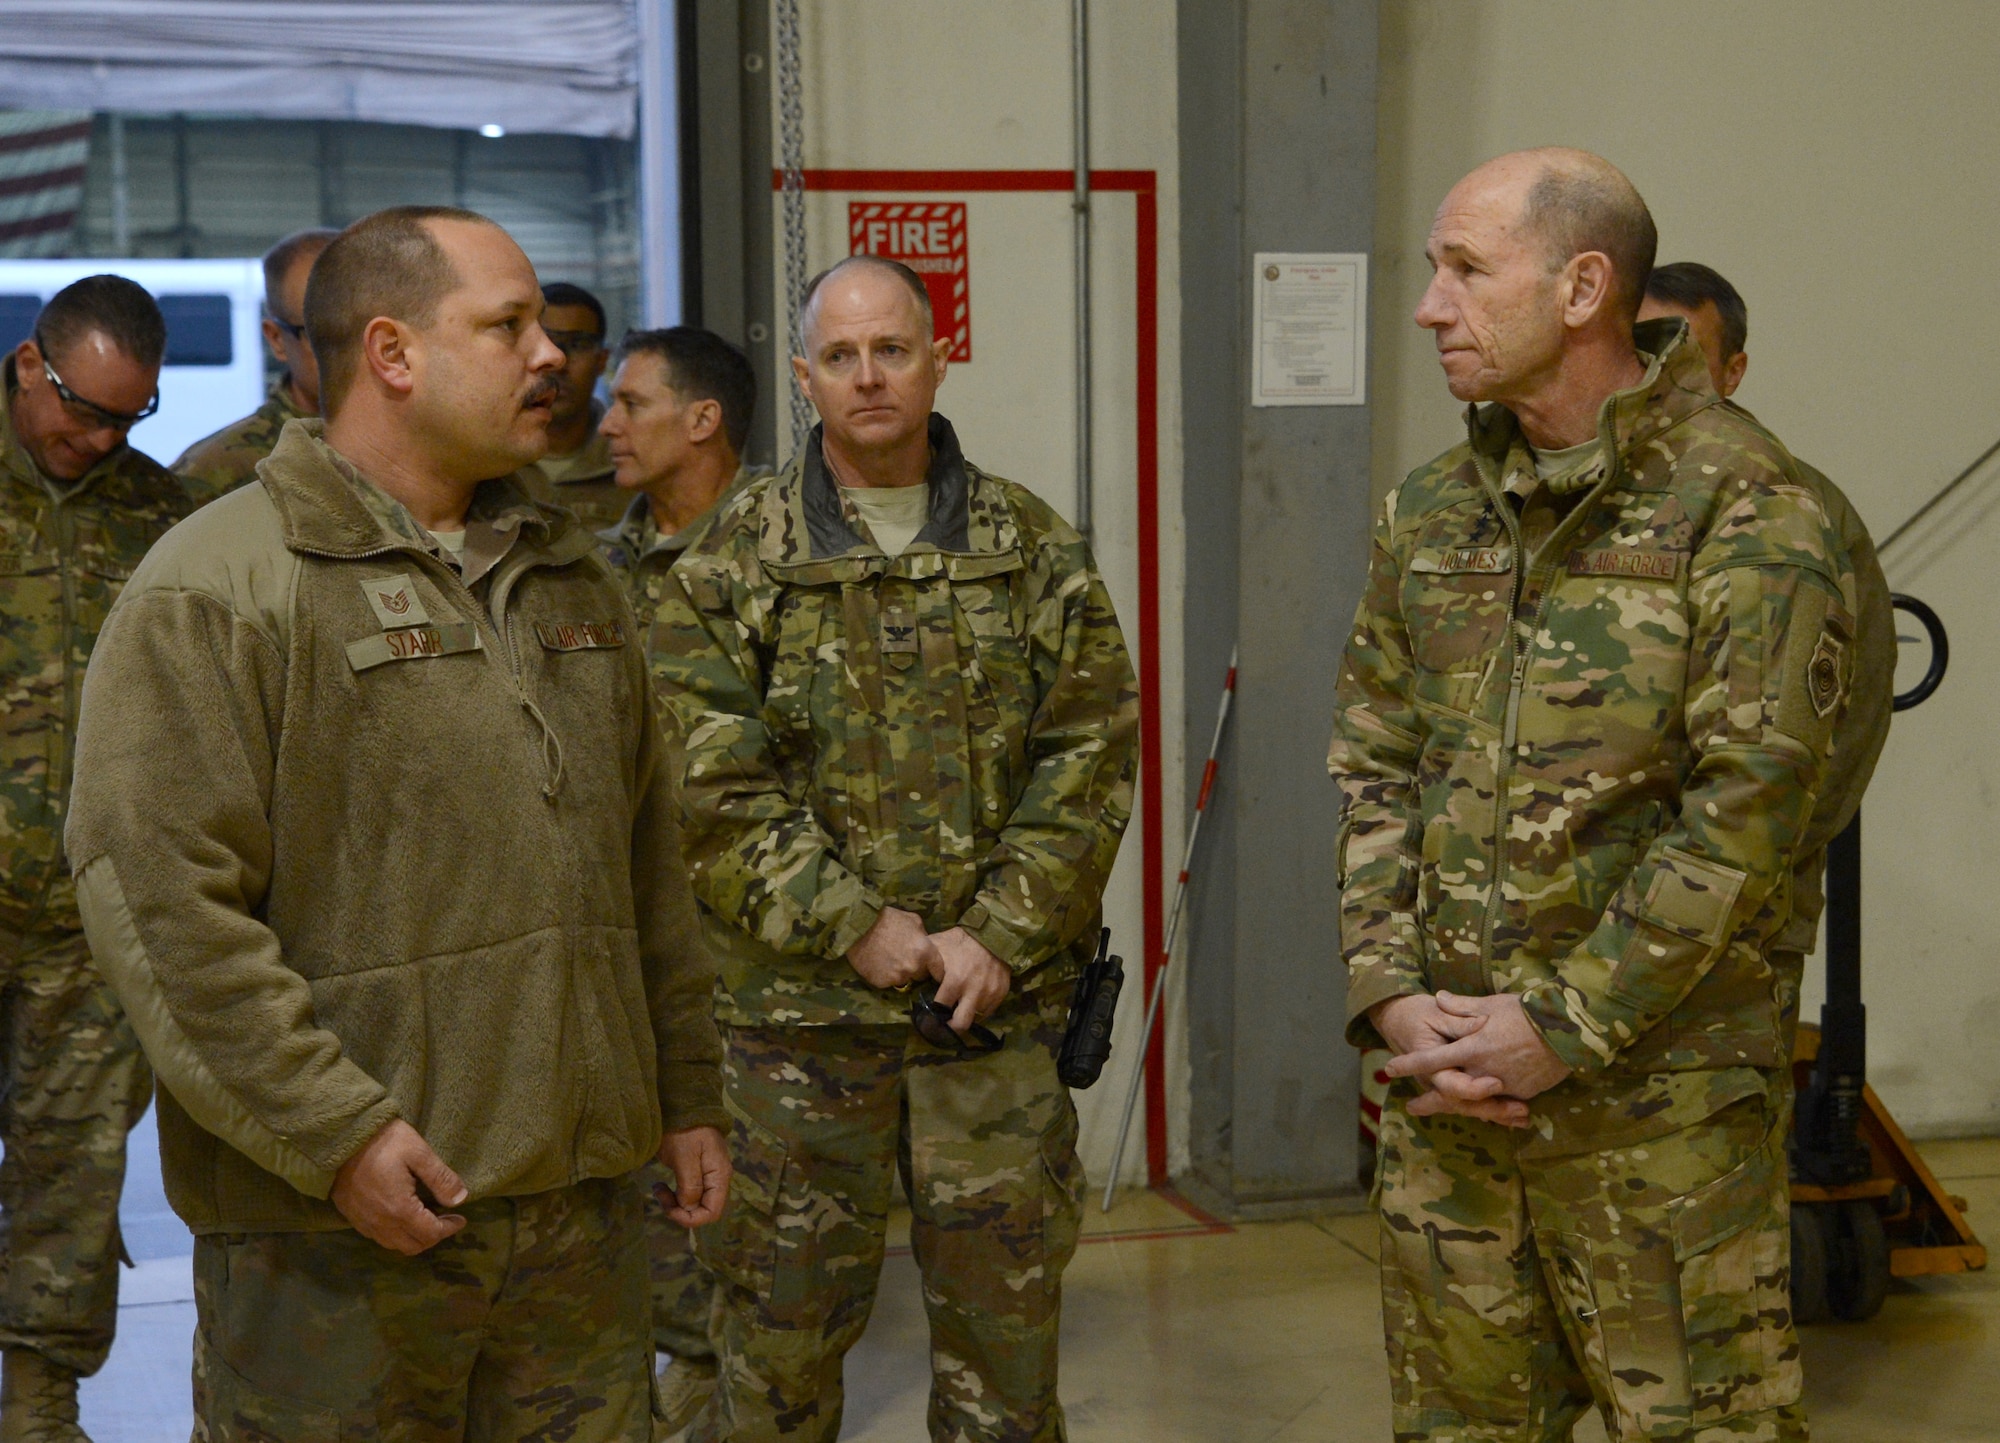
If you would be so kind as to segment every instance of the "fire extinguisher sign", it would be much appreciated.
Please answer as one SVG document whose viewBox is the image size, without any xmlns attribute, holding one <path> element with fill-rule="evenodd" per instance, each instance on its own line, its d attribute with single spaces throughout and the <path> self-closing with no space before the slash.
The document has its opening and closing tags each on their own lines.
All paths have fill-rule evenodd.
<svg viewBox="0 0 2000 1443">
<path fill-rule="evenodd" d="M 936 338 L 951 340 L 950 362 L 961 363 L 971 361 L 966 204 L 962 202 L 918 203 L 870 201 L 849 202 L 850 254 L 871 254 L 898 261 L 914 270 L 925 282 L 934 310 Z"/>
</svg>

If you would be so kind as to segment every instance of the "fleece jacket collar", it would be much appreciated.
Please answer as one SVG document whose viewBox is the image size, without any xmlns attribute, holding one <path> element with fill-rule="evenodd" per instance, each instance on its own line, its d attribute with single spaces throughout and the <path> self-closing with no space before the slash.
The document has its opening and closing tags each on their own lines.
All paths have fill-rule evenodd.
<svg viewBox="0 0 2000 1443">
<path fill-rule="evenodd" d="M 324 422 L 316 417 L 289 421 L 271 455 L 259 466 L 259 475 L 279 515 L 286 547 L 292 551 L 338 558 L 357 558 L 395 550 L 428 553 L 428 539 L 400 504 L 370 506 L 364 486 L 389 499 L 324 441 Z M 468 512 L 468 520 L 483 521 L 500 531 L 519 527 L 523 539 L 533 541 L 544 560 L 558 565 L 591 552 L 595 543 L 594 535 L 563 510 L 534 503 L 515 476 L 480 483 Z"/>
</svg>

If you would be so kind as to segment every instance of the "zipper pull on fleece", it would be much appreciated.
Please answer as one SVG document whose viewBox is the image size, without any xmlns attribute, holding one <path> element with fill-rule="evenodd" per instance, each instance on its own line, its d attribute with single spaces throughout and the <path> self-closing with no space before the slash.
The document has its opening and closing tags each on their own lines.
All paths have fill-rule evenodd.
<svg viewBox="0 0 2000 1443">
<path fill-rule="evenodd" d="M 564 776 L 564 757 L 560 739 L 536 703 L 523 692 L 521 699 L 523 707 L 539 725 L 542 735 L 542 749 L 545 772 L 545 780 L 540 792 L 546 800 L 553 802 L 559 792 Z"/>
</svg>

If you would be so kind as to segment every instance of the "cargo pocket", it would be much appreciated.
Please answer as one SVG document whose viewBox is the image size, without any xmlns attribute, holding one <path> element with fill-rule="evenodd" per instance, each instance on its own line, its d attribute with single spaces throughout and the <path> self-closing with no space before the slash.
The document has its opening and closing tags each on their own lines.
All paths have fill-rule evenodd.
<svg viewBox="0 0 2000 1443">
<path fill-rule="evenodd" d="M 209 1350 L 202 1370 L 207 1398 L 197 1398 L 197 1412 L 203 1427 L 198 1431 L 212 1443 L 339 1443 L 343 1431 L 338 1411 L 311 1406 L 259 1390 Z"/>
<path fill-rule="evenodd" d="M 1066 1096 L 1059 1098 L 1058 1115 L 1043 1134 L 1040 1146 L 1044 1185 L 1043 1220 L 1043 1259 L 1045 1291 L 1052 1300 L 1057 1294 L 1061 1274 L 1077 1248 L 1087 1186 L 1085 1171 L 1077 1147 L 1079 1124 L 1074 1106 Z"/>
<path fill-rule="evenodd" d="M 769 1324 L 780 1327 L 809 1326 L 825 1308 L 824 1290 L 816 1286 L 818 1271 L 814 1240 L 801 1211 L 784 1207 L 789 1158 L 784 1140 L 757 1123 L 732 1112 L 730 1154 L 734 1170 L 729 1207 L 719 1221 L 695 1232 L 695 1250 L 701 1262 L 726 1282 L 755 1296 Z"/>
<path fill-rule="evenodd" d="M 1728 1174 L 1669 1206 L 1686 1346 L 1693 1426 L 1700 1427 L 1746 1413 L 1791 1404 L 1801 1396 L 1802 1372 L 1790 1315 L 1788 1214 L 1777 1171 L 1783 1163 L 1782 1141 L 1774 1135 L 1750 1159 Z"/>
</svg>

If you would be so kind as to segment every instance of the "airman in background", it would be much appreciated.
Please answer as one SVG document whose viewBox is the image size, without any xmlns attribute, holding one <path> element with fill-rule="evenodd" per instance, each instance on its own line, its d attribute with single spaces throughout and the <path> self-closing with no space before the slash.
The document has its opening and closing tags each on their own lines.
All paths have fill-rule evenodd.
<svg viewBox="0 0 2000 1443">
<path fill-rule="evenodd" d="M 1614 1440 L 1804 1440 L 1799 1349 L 1788 1302 L 1789 1025 L 1799 979 L 1779 976 L 1772 938 L 1791 921 L 1794 865 L 1853 679 L 1854 607 L 1831 518 L 1787 451 L 1719 396 L 1681 319 L 1635 324 L 1656 247 L 1652 217 L 1627 178 L 1598 156 L 1555 148 L 1503 156 L 1462 179 L 1441 205 L 1426 249 L 1435 273 L 1415 318 L 1435 335 L 1449 390 L 1468 407 L 1468 439 L 1410 475 L 1387 499 L 1339 680 L 1330 764 L 1345 801 L 1337 859 L 1351 1042 L 1393 1049 L 1378 1176 L 1386 1331 L 1397 1439 L 1562 1438 L 1593 1404 Z"/>
<path fill-rule="evenodd" d="M 1854 819 L 1887 737 L 1893 712 L 1897 643 L 1890 589 L 1865 522 L 1839 487 L 1816 468 L 1794 457 L 1801 478 L 1815 490 L 1841 543 L 1840 567 L 1843 591 L 1852 595 L 1856 632 L 1851 694 L 1834 727 L 1832 747 L 1809 824 L 1795 854 L 1791 919 L 1770 941 L 1774 957 L 1773 968 L 1781 978 L 1796 979 L 1803 975 L 1804 955 L 1813 951 L 1825 900 L 1824 880 L 1827 844 Z M 1755 424 L 1755 416 L 1732 399 L 1747 372 L 1747 306 L 1736 287 L 1712 268 L 1693 261 L 1657 266 L 1649 277 L 1639 320 L 1678 317 L 1685 320 L 1704 357 L 1715 388 L 1727 405 Z M 1798 1000 L 1795 992 L 1786 1001 L 1788 1047 L 1797 1018 Z"/>
<path fill-rule="evenodd" d="M 1063 1438 L 1056 1379 L 1062 1273 L 1076 1244 L 1083 1186 L 1075 1110 L 1055 1065 L 1074 982 L 1095 948 L 1104 885 L 1130 814 L 1137 733 L 1137 685 L 1111 603 L 1085 541 L 1033 493 L 975 467 L 933 402 L 947 365 L 921 278 L 888 260 L 855 256 L 815 280 L 802 298 L 805 352 L 793 370 L 822 420 L 780 475 L 745 482 L 673 569 L 650 645 L 674 756 L 690 873 L 721 973 L 717 1002 L 739 1189 L 730 1215 L 696 1246 L 719 1280 L 712 1332 L 720 1369 L 712 1398 L 688 1432 L 699 1443 L 835 1439 L 843 1416 L 842 1364 L 872 1309 L 899 1172 L 908 1198 L 931 1335 L 930 1436 L 970 1443 Z"/>
<path fill-rule="evenodd" d="M 626 585 L 642 637 L 649 635 L 676 560 L 703 535 L 722 498 L 749 477 L 739 466 L 755 407 L 755 375 L 747 357 L 720 337 L 697 327 L 679 327 L 628 334 L 621 344 L 608 410 L 600 426 L 623 489 L 635 493 L 620 525 L 598 533 L 603 556 Z M 690 1233 L 673 1223 L 658 1200 L 673 1181 L 657 1164 L 642 1171 L 648 1194 L 656 1348 L 671 1359 L 661 1382 L 662 1429 L 669 1435 L 687 1425 L 712 1391 L 717 1368 L 708 1330 L 715 1284 L 693 1251 Z"/>
<path fill-rule="evenodd" d="M 555 281 L 541 287 L 545 303 L 544 328 L 565 357 L 557 376 L 554 407 L 550 422 L 550 453 L 520 473 L 534 499 L 570 508 L 589 529 L 598 530 L 619 524 L 631 497 L 618 487 L 608 441 L 598 430 L 605 408 L 597 401 L 594 390 L 609 361 L 606 314 L 600 301 L 582 286 Z"/>
<path fill-rule="evenodd" d="M 319 373 L 304 325 L 305 291 L 313 262 L 339 232 L 322 228 L 298 231 L 277 242 L 263 257 L 265 296 L 262 334 L 280 369 L 267 398 L 256 411 L 188 447 L 172 467 L 199 505 L 254 479 L 256 464 L 270 454 L 288 420 L 319 415 Z"/>
<path fill-rule="evenodd" d="M 73 1443 L 78 1440 L 77 1379 L 100 1369 L 113 1342 L 122 1244 L 117 1223 L 128 1135 L 151 1097 L 152 1077 L 123 1009 L 92 962 L 62 844 L 83 675 L 109 608 L 145 553 L 190 508 L 183 487 L 163 466 L 125 444 L 131 427 L 155 408 L 166 327 L 152 296 L 127 279 L 99 274 L 54 295 L 0 375 L 0 788 L 0 1245 L 0 1439 L 7 1443 Z"/>
</svg>

